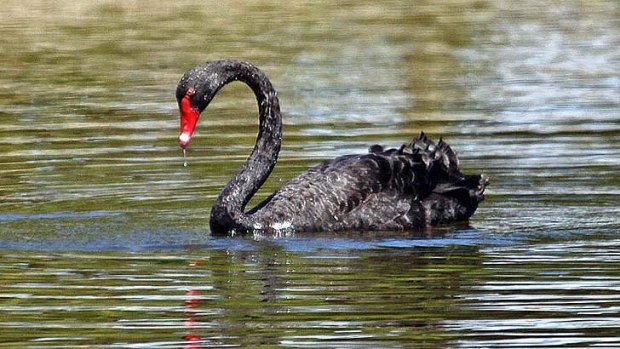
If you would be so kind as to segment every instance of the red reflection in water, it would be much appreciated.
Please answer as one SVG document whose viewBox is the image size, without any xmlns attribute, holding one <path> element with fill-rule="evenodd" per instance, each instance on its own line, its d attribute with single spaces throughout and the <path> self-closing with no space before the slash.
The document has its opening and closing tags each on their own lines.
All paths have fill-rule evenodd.
<svg viewBox="0 0 620 349">
<path fill-rule="evenodd" d="M 204 343 L 205 339 L 196 334 L 197 324 L 199 321 L 194 315 L 194 311 L 202 302 L 200 290 L 191 289 L 186 292 L 185 308 L 187 317 L 184 323 L 184 326 L 186 330 L 186 335 L 182 338 L 187 342 L 183 348 L 184 349 L 200 349 L 200 343 Z M 199 267 L 204 265 L 204 261 L 196 261 L 190 263 L 190 267 Z"/>
</svg>

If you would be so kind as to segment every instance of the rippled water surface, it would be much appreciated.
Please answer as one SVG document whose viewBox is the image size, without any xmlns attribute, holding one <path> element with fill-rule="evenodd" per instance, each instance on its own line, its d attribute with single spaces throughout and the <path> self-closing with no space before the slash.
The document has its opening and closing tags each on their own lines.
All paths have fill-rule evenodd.
<svg viewBox="0 0 620 349">
<path fill-rule="evenodd" d="M 617 1 L 548 1 L 465 1 L 429 2 L 409 1 L 299 2 L 177 2 L 145 5 L 141 2 L 7 1 L 0 12 L 0 348 L 186 348 L 258 347 L 327 348 L 620 347 L 620 9 Z M 215 196 L 249 153 L 256 136 L 256 107 L 249 88 L 230 84 L 204 114 L 184 166 L 178 143 L 178 113 L 173 91 L 181 75 L 199 62 L 227 57 L 244 58 L 264 69 L 278 91 L 284 116 L 284 142 L 279 164 L 254 203 L 309 166 L 339 155 L 365 151 L 371 143 L 397 147 L 423 130 L 436 138 L 442 136 L 459 151 L 464 171 L 491 176 L 487 198 L 468 224 L 410 233 L 304 234 L 280 238 L 262 236 L 215 238 L 208 233 L 208 213 Z"/>
</svg>

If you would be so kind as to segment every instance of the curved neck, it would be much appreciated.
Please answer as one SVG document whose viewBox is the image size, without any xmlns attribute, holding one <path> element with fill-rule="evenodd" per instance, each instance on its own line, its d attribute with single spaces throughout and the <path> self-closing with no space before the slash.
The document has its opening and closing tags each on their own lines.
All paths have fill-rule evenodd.
<svg viewBox="0 0 620 349">
<path fill-rule="evenodd" d="M 216 200 L 211 212 L 211 229 L 249 228 L 248 216 L 244 212 L 245 206 L 266 180 L 275 166 L 281 145 L 282 125 L 279 103 L 276 92 L 265 74 L 253 65 L 245 62 L 227 60 L 216 62 L 219 66 L 212 82 L 217 84 L 213 90 L 215 93 L 223 86 L 233 81 L 240 81 L 245 83 L 253 90 L 257 100 L 259 113 L 259 129 L 256 143 L 249 157 L 240 169 L 226 185 Z"/>
</svg>

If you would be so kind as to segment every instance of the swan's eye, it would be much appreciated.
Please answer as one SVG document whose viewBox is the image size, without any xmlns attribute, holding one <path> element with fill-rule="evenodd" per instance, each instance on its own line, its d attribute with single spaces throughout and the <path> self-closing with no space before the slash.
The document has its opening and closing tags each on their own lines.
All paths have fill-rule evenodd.
<svg viewBox="0 0 620 349">
<path fill-rule="evenodd" d="M 182 100 L 181 101 L 181 111 L 182 113 L 190 111 L 192 109 L 196 109 L 192 106 L 191 99 L 191 95 L 192 97 L 195 93 L 195 92 L 193 88 L 189 88 Z"/>
<path fill-rule="evenodd" d="M 182 103 L 187 103 L 190 107 L 191 105 L 191 97 L 195 95 L 196 94 L 195 89 L 190 87 L 191 88 L 188 88 L 182 100 Z"/>
</svg>

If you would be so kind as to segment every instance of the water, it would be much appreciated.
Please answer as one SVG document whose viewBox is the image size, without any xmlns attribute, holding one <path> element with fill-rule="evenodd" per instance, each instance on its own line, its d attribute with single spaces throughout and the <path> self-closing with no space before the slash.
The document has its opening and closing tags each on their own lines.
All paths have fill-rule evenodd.
<svg viewBox="0 0 620 349">
<path fill-rule="evenodd" d="M 519 2 L 452 1 L 439 4 L 402 1 L 274 4 L 257 2 L 207 4 L 191 1 L 144 6 L 140 2 L 7 2 L 0 11 L 0 348 L 109 348 L 314 347 L 318 348 L 489 347 L 620 347 L 620 205 L 620 69 L 618 3 L 613 1 L 546 1 Z M 278 166 L 254 203 L 309 166 L 339 155 L 365 151 L 370 143 L 398 146 L 423 130 L 434 137 L 444 136 L 459 152 L 464 170 L 491 176 L 487 198 L 469 223 L 413 233 L 302 234 L 283 238 L 259 236 L 218 238 L 208 235 L 208 213 L 215 196 L 252 149 L 256 130 L 255 103 L 248 88 L 230 84 L 203 115 L 186 158 L 178 146 L 178 113 L 173 91 L 182 73 L 201 62 L 227 57 L 249 59 L 267 72 L 279 93 L 284 119 L 284 143 Z"/>
</svg>

